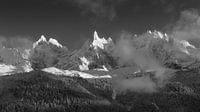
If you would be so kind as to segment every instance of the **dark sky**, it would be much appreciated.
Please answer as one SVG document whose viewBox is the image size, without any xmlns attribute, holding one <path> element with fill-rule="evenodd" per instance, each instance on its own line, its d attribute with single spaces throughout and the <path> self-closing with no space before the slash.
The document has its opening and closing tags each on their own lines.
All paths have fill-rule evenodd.
<svg viewBox="0 0 200 112">
<path fill-rule="evenodd" d="M 200 0 L 0 0 L 0 35 L 9 38 L 13 38 L 19 36 L 25 37 L 29 37 L 30 39 L 35 40 L 39 38 L 42 33 L 48 38 L 52 37 L 57 39 L 61 43 L 65 45 L 71 49 L 75 49 L 80 47 L 83 43 L 83 42 L 89 38 L 92 38 L 93 32 L 95 29 L 102 36 L 108 37 L 117 38 L 117 34 L 123 31 L 127 31 L 133 33 L 142 33 L 148 30 L 159 30 L 163 31 L 167 25 L 176 22 L 179 18 L 180 12 L 193 8 L 199 10 L 200 6 Z"/>
</svg>

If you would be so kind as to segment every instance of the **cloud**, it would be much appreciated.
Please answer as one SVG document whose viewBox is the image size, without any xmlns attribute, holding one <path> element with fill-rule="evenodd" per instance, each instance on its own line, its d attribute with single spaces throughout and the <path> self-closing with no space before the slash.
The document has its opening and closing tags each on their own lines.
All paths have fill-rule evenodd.
<svg viewBox="0 0 200 112">
<path fill-rule="evenodd" d="M 167 30 L 168 34 L 179 40 L 186 40 L 191 44 L 193 44 L 196 48 L 200 48 L 200 43 L 199 45 L 200 39 L 200 14 L 198 10 L 194 9 L 187 9 L 189 10 L 185 10 L 180 13 L 180 16 L 177 21 L 174 22 L 167 25 Z"/>
<path fill-rule="evenodd" d="M 157 91 L 157 87 L 161 87 L 164 86 L 164 82 L 168 79 L 167 74 L 167 69 L 159 63 L 159 62 L 153 55 L 150 48 L 148 47 L 150 43 L 151 40 L 136 40 L 143 37 L 140 37 L 142 36 L 136 37 L 129 33 L 122 33 L 119 40 L 117 41 L 115 47 L 114 45 L 114 50 L 112 54 L 119 62 L 119 64 L 123 65 L 127 65 L 137 67 L 143 72 L 139 73 L 145 75 L 140 77 L 135 77 L 131 79 L 127 79 L 126 76 L 121 76 L 121 74 L 117 74 L 113 76 L 113 81 L 116 91 L 123 92 L 129 90 L 133 91 L 146 92 L 155 92 Z M 144 73 L 148 71 L 154 71 L 154 75 L 153 77 L 158 81 L 154 81 L 150 75 L 151 74 L 146 73 Z M 141 46 L 140 45 L 141 43 L 145 44 Z"/>
<path fill-rule="evenodd" d="M 114 19 L 115 18 L 117 14 L 116 9 L 117 6 L 126 1 L 129 1 L 127 0 L 67 0 L 69 1 L 76 4 L 82 11 L 82 14 L 91 14 L 95 16 L 96 17 L 105 19 L 104 18 L 111 20 L 110 21 Z"/>
<path fill-rule="evenodd" d="M 7 48 L 16 48 L 21 49 L 19 48 L 23 49 L 27 49 L 32 48 L 33 41 L 28 38 L 19 36 L 17 37 L 8 37 L 10 38 L 1 36 L 0 39 L 0 46 L 3 47 L 3 46 Z"/>
<path fill-rule="evenodd" d="M 173 32 L 172 32 L 176 38 L 187 40 L 187 39 L 196 38 L 200 38 L 200 16 L 198 11 L 194 9 L 190 9 L 192 10 L 186 10 L 181 12 L 180 18 L 176 23 L 174 27 L 173 25 Z"/>
<path fill-rule="evenodd" d="M 136 77 L 138 78 L 128 79 L 124 79 L 120 80 L 117 84 L 120 89 L 118 89 L 118 93 L 121 92 L 127 91 L 127 90 L 140 92 L 144 92 L 149 93 L 156 92 L 156 87 L 157 87 L 155 83 L 149 78 L 151 77 Z"/>
</svg>

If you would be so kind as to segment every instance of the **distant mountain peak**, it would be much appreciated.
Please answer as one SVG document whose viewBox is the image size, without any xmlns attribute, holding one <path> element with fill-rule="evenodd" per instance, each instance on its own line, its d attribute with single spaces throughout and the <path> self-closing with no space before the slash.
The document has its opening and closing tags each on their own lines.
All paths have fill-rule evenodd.
<svg viewBox="0 0 200 112">
<path fill-rule="evenodd" d="M 106 40 L 104 37 L 102 38 L 99 37 L 97 32 L 95 30 L 94 32 L 94 39 L 91 46 L 95 47 L 93 48 L 95 49 L 99 48 L 104 49 L 104 45 L 107 44 L 109 44 L 112 40 L 113 39 L 109 38 Z"/>
<path fill-rule="evenodd" d="M 165 39 L 163 40 L 169 41 L 169 36 L 165 33 L 164 35 L 162 32 L 156 31 L 156 30 L 152 32 L 152 31 L 149 30 L 148 33 L 153 35 L 154 38 Z"/>
<path fill-rule="evenodd" d="M 41 35 L 40 39 L 33 44 L 33 48 L 35 48 L 39 43 L 46 42 L 48 44 L 52 44 L 58 47 L 63 47 L 56 39 L 50 38 L 47 42 L 47 40 L 44 35 Z"/>
</svg>

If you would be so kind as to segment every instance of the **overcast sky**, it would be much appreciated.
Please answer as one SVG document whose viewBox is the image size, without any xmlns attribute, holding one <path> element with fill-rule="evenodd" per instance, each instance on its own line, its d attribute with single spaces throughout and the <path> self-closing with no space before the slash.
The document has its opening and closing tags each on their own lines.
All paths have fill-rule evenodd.
<svg viewBox="0 0 200 112">
<path fill-rule="evenodd" d="M 93 38 L 93 31 L 96 30 L 102 36 L 108 37 L 117 38 L 118 33 L 125 31 L 139 34 L 147 31 L 148 30 L 159 30 L 164 31 L 167 25 L 172 24 L 178 20 L 181 12 L 185 10 L 193 8 L 199 11 L 200 5 L 200 0 L 0 0 L 0 35 L 9 38 L 14 38 L 18 36 L 26 37 L 34 40 L 38 39 L 41 34 L 44 34 L 48 38 L 52 37 L 57 39 L 61 43 L 72 49 L 79 48 L 83 43 L 83 42 L 89 38 Z"/>
</svg>

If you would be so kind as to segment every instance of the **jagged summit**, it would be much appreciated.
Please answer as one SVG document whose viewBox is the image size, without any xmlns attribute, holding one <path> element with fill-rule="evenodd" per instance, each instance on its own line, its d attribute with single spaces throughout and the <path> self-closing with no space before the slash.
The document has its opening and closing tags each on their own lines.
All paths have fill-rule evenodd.
<svg viewBox="0 0 200 112">
<path fill-rule="evenodd" d="M 171 40 L 173 41 L 173 45 L 181 51 L 189 55 L 191 54 L 190 51 L 190 50 L 195 49 L 196 49 L 196 47 L 188 42 L 189 41 L 184 40 L 180 40 L 174 37 L 172 36 L 174 35 L 170 35 L 170 37 L 168 34 L 160 32 L 155 30 L 156 31 L 151 32 L 153 31 L 147 31 L 147 34 L 151 35 L 147 37 L 154 37 L 151 39 L 160 39 L 160 40 L 170 44 L 170 40 Z"/>
<path fill-rule="evenodd" d="M 107 40 L 103 37 L 104 38 L 99 38 L 98 34 L 95 30 L 94 32 L 94 39 L 91 46 L 95 47 L 93 48 L 95 49 L 99 48 L 104 49 L 104 45 L 106 44 L 110 44 L 108 43 L 112 42 L 112 40 L 113 39 L 109 38 Z"/>
<path fill-rule="evenodd" d="M 56 39 L 50 38 L 47 42 L 47 40 L 44 35 L 41 35 L 41 38 L 33 44 L 33 48 L 35 48 L 38 44 L 42 42 L 46 42 L 48 44 L 52 44 L 58 47 L 63 47 Z"/>
<path fill-rule="evenodd" d="M 46 37 L 45 39 L 44 35 L 41 35 L 41 38 L 33 44 L 33 48 L 34 48 L 41 42 L 47 42 Z"/>
<path fill-rule="evenodd" d="M 164 34 L 161 32 L 155 30 L 154 32 L 153 32 L 149 30 L 148 33 L 153 35 L 154 38 L 158 38 L 163 39 L 167 41 L 169 41 L 169 37 L 166 33 Z"/>
</svg>

